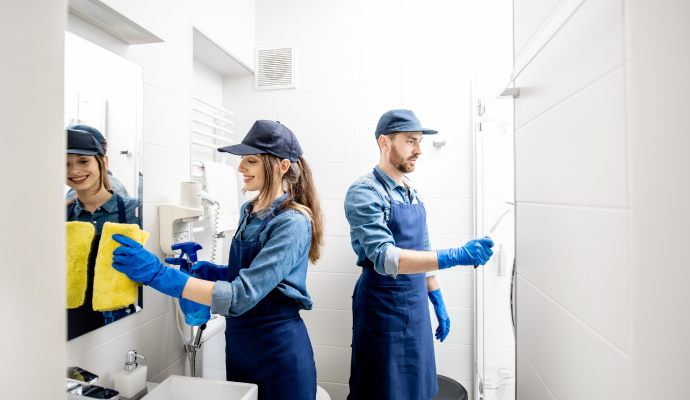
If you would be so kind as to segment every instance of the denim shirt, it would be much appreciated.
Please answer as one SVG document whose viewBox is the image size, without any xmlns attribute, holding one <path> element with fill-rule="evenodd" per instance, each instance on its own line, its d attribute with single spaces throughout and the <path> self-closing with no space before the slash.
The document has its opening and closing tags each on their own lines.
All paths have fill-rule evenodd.
<svg viewBox="0 0 690 400">
<path fill-rule="evenodd" d="M 96 235 L 101 235 L 104 222 L 119 223 L 119 218 L 117 200 L 115 195 L 114 195 L 101 206 L 95 210 L 94 214 L 83 208 L 78 198 L 74 200 L 76 203 L 68 221 L 69 222 L 77 221 L 84 222 L 90 222 L 94 224 Z M 138 216 L 138 212 L 139 200 L 135 198 L 122 198 L 125 206 L 126 218 L 127 223 L 140 225 L 140 220 Z"/>
<path fill-rule="evenodd" d="M 390 219 L 391 208 L 390 201 L 385 189 L 375 177 L 372 171 L 354 182 L 348 190 L 344 204 L 346 217 L 350 226 L 350 234 L 352 247 L 358 257 L 356 265 L 363 266 L 367 259 L 373 261 L 375 272 L 395 278 L 398 273 L 399 260 L 402 248 L 395 247 L 395 240 L 387 224 Z M 397 183 L 377 165 L 375 170 L 380 174 L 387 186 L 394 200 L 398 203 L 417 204 L 421 199 L 416 189 L 411 186 L 409 178 L 404 178 L 410 190 L 411 201 L 404 186 Z M 428 228 L 425 224 L 424 238 L 425 250 L 432 250 L 429 239 Z M 435 276 L 437 271 L 427 272 L 427 276 Z"/>
<path fill-rule="evenodd" d="M 274 289 L 295 300 L 301 309 L 311 310 L 313 303 L 306 289 L 306 280 L 312 229 L 310 220 L 303 214 L 295 210 L 284 210 L 269 222 L 259 236 L 261 249 L 248 268 L 241 269 L 238 277 L 231 282 L 217 281 L 214 288 L 211 307 L 212 313 L 228 316 L 239 316 L 252 308 L 270 292 Z M 267 209 L 254 212 L 248 208 L 249 201 L 242 206 L 243 215 L 238 228 L 235 239 L 240 241 L 253 240 L 255 234 L 264 220 L 270 216 L 272 212 L 288 196 L 285 194 L 273 202 Z"/>
</svg>

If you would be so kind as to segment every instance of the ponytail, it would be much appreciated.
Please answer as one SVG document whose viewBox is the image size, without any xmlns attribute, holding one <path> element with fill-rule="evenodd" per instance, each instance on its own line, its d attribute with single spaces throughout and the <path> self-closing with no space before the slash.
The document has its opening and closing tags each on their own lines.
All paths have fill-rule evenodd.
<svg viewBox="0 0 690 400">
<path fill-rule="evenodd" d="M 312 227 L 311 247 L 309 253 L 309 261 L 315 264 L 321 256 L 321 248 L 323 244 L 324 224 L 324 216 L 321 210 L 320 203 L 310 167 L 301 155 L 296 163 L 291 163 L 288 171 L 284 174 L 280 183 L 275 178 L 279 170 L 280 158 L 267 154 L 262 154 L 266 176 L 262 193 L 275 193 L 277 184 L 282 184 L 284 192 L 288 193 L 288 198 L 281 204 L 281 210 L 293 209 L 303 214 L 310 220 Z"/>
</svg>

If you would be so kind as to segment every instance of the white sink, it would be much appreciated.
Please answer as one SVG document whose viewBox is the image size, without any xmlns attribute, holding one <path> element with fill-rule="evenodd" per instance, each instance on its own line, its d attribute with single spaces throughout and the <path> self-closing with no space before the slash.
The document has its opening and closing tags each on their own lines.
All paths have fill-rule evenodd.
<svg viewBox="0 0 690 400">
<path fill-rule="evenodd" d="M 222 381 L 188 377 L 184 376 L 170 376 L 146 395 L 143 400 L 195 400 L 199 399 L 210 400 L 258 400 L 258 388 L 256 384 Z"/>
</svg>

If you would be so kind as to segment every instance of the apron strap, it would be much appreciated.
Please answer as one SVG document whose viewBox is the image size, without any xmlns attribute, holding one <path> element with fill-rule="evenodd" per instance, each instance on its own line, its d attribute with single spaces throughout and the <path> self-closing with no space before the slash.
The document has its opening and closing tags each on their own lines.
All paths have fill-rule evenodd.
<svg viewBox="0 0 690 400">
<path fill-rule="evenodd" d="M 374 168 L 373 173 L 376 179 L 379 181 L 386 191 L 390 200 L 391 205 L 396 204 L 392 198 L 392 197 L 387 185 L 384 180 L 378 172 Z"/>
<path fill-rule="evenodd" d="M 74 201 L 67 206 L 66 215 L 66 220 L 69 221 L 74 209 L 75 208 L 77 199 L 75 197 Z"/>
<path fill-rule="evenodd" d="M 119 194 L 115 193 L 116 198 L 118 207 L 119 223 L 122 224 L 127 224 L 126 211 L 123 199 Z"/>
</svg>

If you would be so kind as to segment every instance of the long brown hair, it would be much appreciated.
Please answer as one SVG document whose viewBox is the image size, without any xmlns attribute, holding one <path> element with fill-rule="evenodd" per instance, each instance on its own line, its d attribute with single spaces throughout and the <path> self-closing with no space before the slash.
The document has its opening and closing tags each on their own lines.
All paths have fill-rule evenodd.
<svg viewBox="0 0 690 400">
<path fill-rule="evenodd" d="M 312 227 L 311 247 L 309 253 L 309 261 L 316 263 L 320 257 L 324 231 L 324 216 L 321 210 L 319 198 L 317 194 L 310 167 L 301 155 L 296 163 L 291 163 L 289 168 L 280 181 L 279 176 L 280 164 L 281 160 L 277 157 L 269 154 L 261 154 L 264 165 L 265 179 L 259 194 L 252 202 L 257 203 L 260 197 L 275 193 L 278 189 L 278 185 L 283 185 L 283 189 L 288 195 L 287 199 L 280 205 L 280 210 L 292 209 L 302 213 L 310 220 Z"/>
<path fill-rule="evenodd" d="M 99 178 L 98 186 L 94 192 L 94 194 L 98 193 L 102 187 L 109 191 L 111 190 L 111 185 L 104 159 L 100 154 L 95 154 L 94 156 L 97 163 L 100 175 Z M 67 204 L 74 202 L 77 197 L 76 190 L 75 195 L 67 201 Z"/>
</svg>

